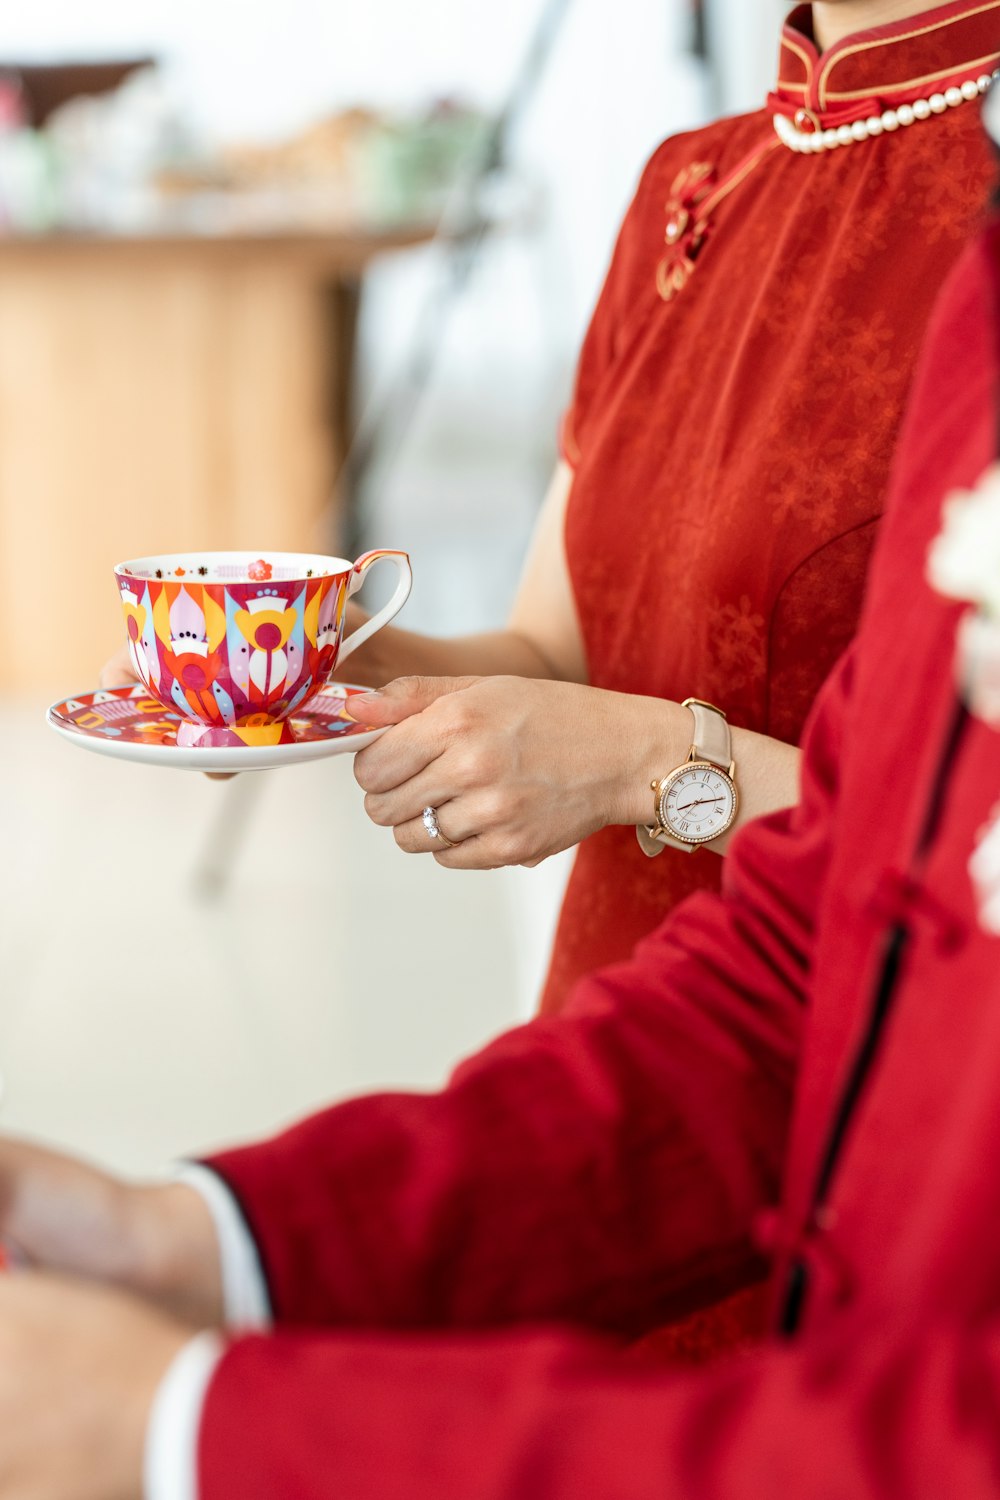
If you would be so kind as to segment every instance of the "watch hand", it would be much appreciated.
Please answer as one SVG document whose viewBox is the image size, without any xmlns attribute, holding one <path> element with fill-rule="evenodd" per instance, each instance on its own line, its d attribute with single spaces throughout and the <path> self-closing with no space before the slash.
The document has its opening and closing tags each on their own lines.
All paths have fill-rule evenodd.
<svg viewBox="0 0 1000 1500">
<path fill-rule="evenodd" d="M 681 806 L 677 809 L 680 813 L 696 806 L 707 805 L 723 800 L 721 796 L 710 799 L 701 799 Z"/>
</svg>

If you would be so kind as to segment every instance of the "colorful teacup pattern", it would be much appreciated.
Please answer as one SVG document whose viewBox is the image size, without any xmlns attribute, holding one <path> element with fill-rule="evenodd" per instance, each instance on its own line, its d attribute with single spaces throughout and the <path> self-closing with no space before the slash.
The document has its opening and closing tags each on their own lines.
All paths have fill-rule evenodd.
<svg viewBox="0 0 1000 1500">
<path fill-rule="evenodd" d="M 292 734 L 280 724 L 326 682 L 335 663 L 342 629 L 347 576 L 342 574 L 283 584 L 241 581 L 228 584 L 118 577 L 131 663 L 152 694 L 202 731 L 206 728 L 227 731 L 212 742 L 278 743 Z"/>
<path fill-rule="evenodd" d="M 251 553 L 176 554 L 132 560 L 115 568 L 132 666 L 154 699 L 181 717 L 176 740 L 180 747 L 271 746 L 293 742 L 292 718 L 329 679 L 335 666 L 396 615 L 409 594 L 412 576 L 406 553 L 382 548 L 365 554 L 354 562 L 312 554 L 275 553 L 263 558 Z M 370 568 L 381 561 L 392 561 L 397 573 L 396 589 L 388 603 L 342 640 L 346 600 L 360 588 Z"/>
</svg>

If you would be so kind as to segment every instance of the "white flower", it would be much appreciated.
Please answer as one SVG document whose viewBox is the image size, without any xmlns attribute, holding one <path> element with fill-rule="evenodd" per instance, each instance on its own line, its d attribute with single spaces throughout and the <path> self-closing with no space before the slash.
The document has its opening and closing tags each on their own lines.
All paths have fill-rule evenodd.
<svg viewBox="0 0 1000 1500">
<path fill-rule="evenodd" d="M 971 610 L 959 621 L 956 645 L 956 678 L 960 696 L 972 713 L 995 729 L 1000 729 L 1000 621 Z"/>
<path fill-rule="evenodd" d="M 969 862 L 969 872 L 977 899 L 980 926 L 991 935 L 1000 935 L 1000 804 L 993 809 L 990 822 L 980 833 L 977 846 Z"/>
<path fill-rule="evenodd" d="M 989 615 L 1000 618 L 1000 465 L 992 465 L 973 490 L 955 492 L 944 502 L 942 530 L 930 547 L 926 574 L 933 588 L 947 597 L 972 603 Z"/>
</svg>

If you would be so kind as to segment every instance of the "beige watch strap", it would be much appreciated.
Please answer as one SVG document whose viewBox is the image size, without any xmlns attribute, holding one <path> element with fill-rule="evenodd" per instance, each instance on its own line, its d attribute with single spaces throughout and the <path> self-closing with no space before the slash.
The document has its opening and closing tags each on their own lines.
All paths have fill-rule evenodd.
<svg viewBox="0 0 1000 1500">
<path fill-rule="evenodd" d="M 722 710 L 701 700 L 687 699 L 681 705 L 691 710 L 694 721 L 694 730 L 689 761 L 704 761 L 716 765 L 730 775 L 733 771 L 731 731 Z M 658 823 L 636 828 L 639 845 L 648 856 L 654 857 L 668 847 L 687 853 L 694 853 L 696 846 L 676 838 Z M 654 788 L 658 788 L 661 783 L 654 783 Z M 657 809 L 659 795 L 656 791 Z"/>
<path fill-rule="evenodd" d="M 723 712 L 714 706 L 697 699 L 686 699 L 682 706 L 689 708 L 694 718 L 694 733 L 691 759 L 709 761 L 728 772 L 732 764 L 732 738 L 730 729 Z"/>
</svg>

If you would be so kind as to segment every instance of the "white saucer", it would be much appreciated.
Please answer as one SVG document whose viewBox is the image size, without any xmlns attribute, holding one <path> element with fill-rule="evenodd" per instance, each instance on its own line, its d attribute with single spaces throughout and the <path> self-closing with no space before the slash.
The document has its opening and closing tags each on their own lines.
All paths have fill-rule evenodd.
<svg viewBox="0 0 1000 1500">
<path fill-rule="evenodd" d="M 272 746 L 179 747 L 175 735 L 182 716 L 159 705 L 142 685 L 87 693 L 52 704 L 45 715 L 49 725 L 71 743 L 96 753 L 143 764 L 198 771 L 237 772 L 271 769 L 361 750 L 385 731 L 356 723 L 345 710 L 349 698 L 370 690 L 360 686 L 332 683 L 315 695 L 290 721 L 297 742 Z"/>
</svg>

